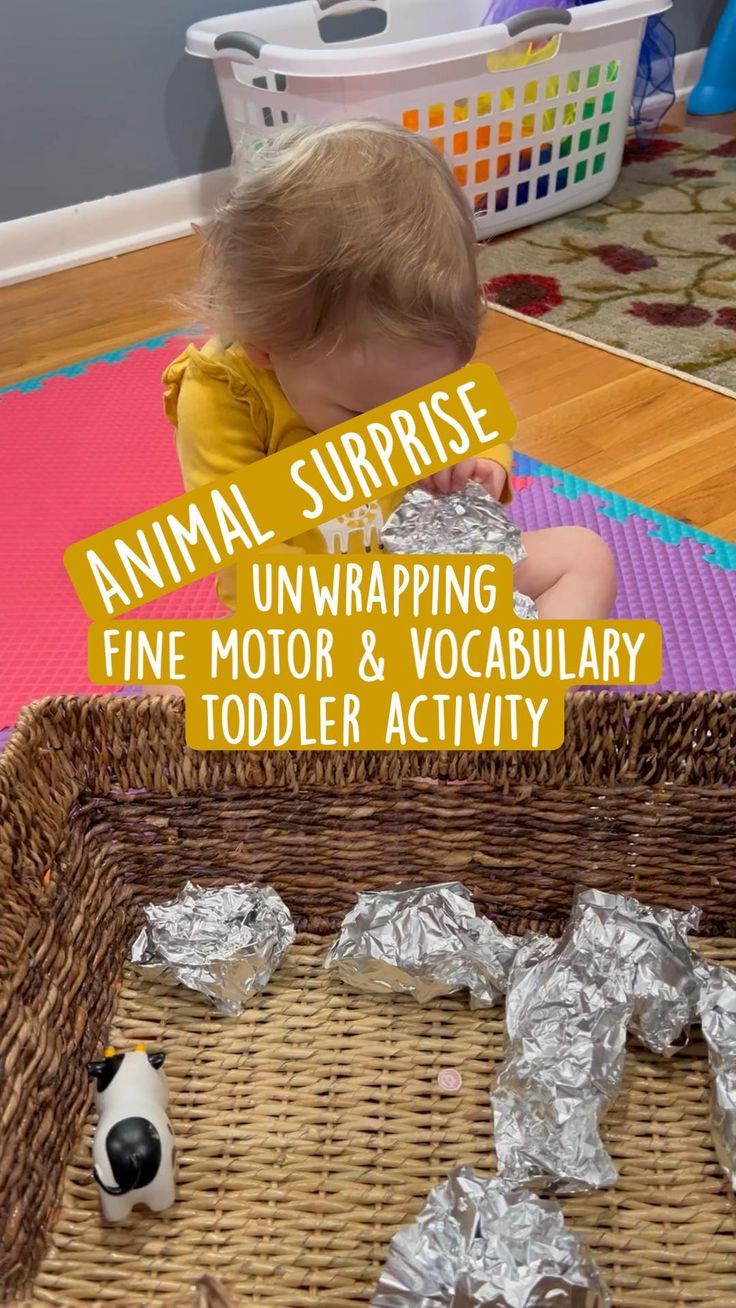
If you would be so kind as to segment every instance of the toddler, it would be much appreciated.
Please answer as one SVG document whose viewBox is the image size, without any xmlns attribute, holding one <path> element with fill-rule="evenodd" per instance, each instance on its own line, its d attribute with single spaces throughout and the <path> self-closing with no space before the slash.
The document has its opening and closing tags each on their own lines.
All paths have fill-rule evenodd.
<svg viewBox="0 0 736 1308">
<path fill-rule="evenodd" d="M 472 214 L 448 166 L 428 143 L 401 128 L 374 120 L 285 133 L 259 152 L 206 233 L 202 306 L 217 335 L 201 349 L 191 346 L 165 370 L 166 411 L 176 430 L 176 446 L 186 489 L 191 490 L 437 380 L 467 364 L 475 352 L 484 310 L 476 268 L 476 243 Z M 541 618 L 607 617 L 615 597 L 615 571 L 609 551 L 597 535 L 581 528 L 552 528 L 523 534 L 527 557 L 515 570 L 515 587 L 535 600 Z M 278 552 L 362 552 L 377 548 L 381 526 L 401 499 L 401 491 L 275 547 Z M 438 496 L 461 489 L 472 479 L 501 503 L 510 503 L 511 448 L 499 444 L 484 458 L 467 459 L 420 483 Z M 218 574 L 218 593 L 225 606 L 235 608 L 235 570 Z"/>
</svg>

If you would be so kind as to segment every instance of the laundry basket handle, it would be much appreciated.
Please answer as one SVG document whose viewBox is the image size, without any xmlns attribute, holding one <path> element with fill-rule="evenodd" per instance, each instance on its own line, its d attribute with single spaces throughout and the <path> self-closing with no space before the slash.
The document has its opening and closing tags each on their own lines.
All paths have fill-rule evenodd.
<svg viewBox="0 0 736 1308">
<path fill-rule="evenodd" d="M 379 8 L 381 7 L 377 0 L 316 0 L 319 9 L 326 12 L 334 8 L 341 7 L 346 11 L 355 10 L 363 10 L 367 8 L 372 4 Z"/>
<path fill-rule="evenodd" d="M 248 55 L 256 62 L 259 58 L 263 47 L 267 44 L 264 39 L 253 34 L 240 31 L 228 31 L 217 35 L 214 41 L 214 47 L 216 51 L 221 52 L 231 50 L 238 50 Z"/>
<path fill-rule="evenodd" d="M 558 9 L 551 6 L 546 6 L 522 12 L 515 15 L 504 23 L 509 36 L 516 37 L 534 28 L 550 26 L 568 26 L 572 21 L 572 15 L 568 9 Z"/>
</svg>

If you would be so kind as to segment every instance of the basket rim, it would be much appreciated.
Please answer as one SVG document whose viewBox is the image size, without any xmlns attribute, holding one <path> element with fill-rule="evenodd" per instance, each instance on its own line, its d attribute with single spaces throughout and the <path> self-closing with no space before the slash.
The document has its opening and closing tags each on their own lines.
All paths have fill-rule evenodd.
<svg viewBox="0 0 736 1308">
<path fill-rule="evenodd" d="M 430 779 L 436 782 L 480 781 L 497 786 L 524 784 L 554 785 L 673 784 L 736 786 L 736 692 L 644 692 L 623 694 L 605 690 L 571 691 L 566 698 L 565 742 L 557 751 L 328 751 L 195 751 L 186 744 L 184 733 L 184 698 L 176 695 L 56 695 L 34 701 L 22 711 L 0 758 L 0 814 L 13 789 L 32 779 L 41 763 L 46 774 L 62 775 L 78 790 L 101 794 L 120 789 L 150 789 L 173 793 L 258 786 L 348 785 L 373 781 L 388 783 Z"/>
<path fill-rule="evenodd" d="M 265 72 L 333 80 L 355 76 L 376 77 L 432 68 L 514 48 L 527 34 L 514 32 L 506 22 L 414 35 L 404 40 L 375 43 L 370 36 L 347 44 L 291 45 L 269 37 L 268 30 L 274 20 L 278 28 L 284 20 L 272 14 L 270 5 L 264 4 L 255 9 L 202 19 L 186 29 L 185 50 L 191 56 L 213 60 L 224 59 L 253 66 Z M 631 26 L 633 30 L 648 17 L 670 10 L 673 0 L 611 0 L 601 13 L 583 8 L 570 11 L 564 23 L 548 16 L 528 31 L 535 37 L 563 34 L 567 38 L 579 36 L 592 42 L 607 29 Z M 225 34 L 248 38 L 248 46 L 221 47 L 216 40 Z M 329 16 L 333 6 L 323 3 L 323 13 L 316 6 L 308 11 L 317 18 Z M 383 7 L 390 21 L 391 9 L 384 2 Z M 419 0 L 414 0 L 418 14 L 422 12 Z M 241 21 L 246 31 L 237 30 Z"/>
</svg>

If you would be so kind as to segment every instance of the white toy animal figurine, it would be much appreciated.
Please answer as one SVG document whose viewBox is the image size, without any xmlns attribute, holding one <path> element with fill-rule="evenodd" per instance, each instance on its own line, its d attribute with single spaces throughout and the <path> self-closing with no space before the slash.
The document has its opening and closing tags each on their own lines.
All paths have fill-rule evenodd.
<svg viewBox="0 0 736 1308">
<path fill-rule="evenodd" d="M 147 1053 L 144 1044 L 138 1044 L 134 1052 L 119 1054 L 112 1048 L 106 1048 L 104 1059 L 87 1064 L 88 1075 L 96 1080 L 95 1100 L 99 1115 L 93 1143 L 94 1177 L 100 1189 L 102 1213 L 106 1221 L 115 1222 L 125 1219 L 137 1203 L 157 1212 L 170 1207 L 175 1201 L 174 1165 L 175 1141 L 167 1115 L 168 1087 L 162 1067 L 165 1057 L 163 1052 Z"/>
</svg>

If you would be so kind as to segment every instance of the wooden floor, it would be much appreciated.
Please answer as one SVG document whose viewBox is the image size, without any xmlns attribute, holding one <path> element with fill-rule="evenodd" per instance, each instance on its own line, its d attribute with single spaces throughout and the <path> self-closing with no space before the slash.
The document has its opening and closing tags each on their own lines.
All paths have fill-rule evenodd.
<svg viewBox="0 0 736 1308">
<path fill-rule="evenodd" d="M 477 356 L 490 363 L 498 374 L 519 421 L 517 446 L 527 453 L 729 539 L 736 540 L 736 400 L 552 332 L 533 322 L 491 313 Z M 191 286 L 197 265 L 197 242 L 188 238 L 0 290 L 0 316 L 4 334 L 0 350 L 0 385 L 168 331 L 192 319 L 177 302 Z"/>
</svg>

